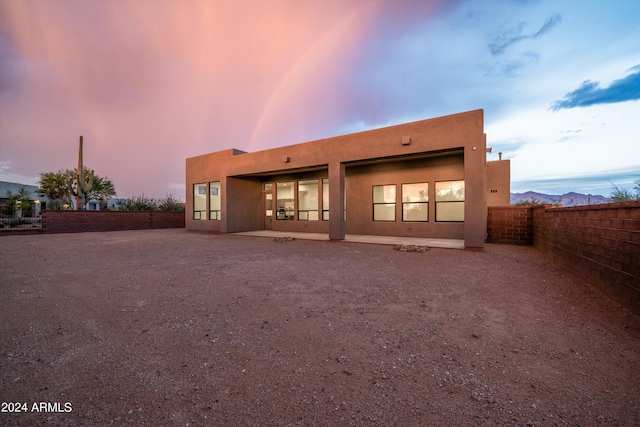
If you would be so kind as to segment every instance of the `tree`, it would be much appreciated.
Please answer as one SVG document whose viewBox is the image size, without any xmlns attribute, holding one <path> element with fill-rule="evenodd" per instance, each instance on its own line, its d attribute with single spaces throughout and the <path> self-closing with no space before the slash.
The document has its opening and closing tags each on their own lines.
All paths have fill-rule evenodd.
<svg viewBox="0 0 640 427">
<path fill-rule="evenodd" d="M 83 208 L 87 201 L 93 199 L 105 201 L 116 195 L 116 191 L 112 182 L 108 177 L 102 177 L 94 175 L 90 183 L 90 187 L 85 191 L 80 190 L 80 196 L 78 193 L 78 184 L 77 180 L 78 174 L 76 170 L 66 169 L 55 172 L 41 173 L 39 182 L 37 183 L 39 187 L 39 195 L 48 197 L 51 201 L 59 201 L 72 207 L 74 197 L 80 197 L 81 202 Z M 88 174 L 90 169 L 83 167 L 84 171 Z"/>
<path fill-rule="evenodd" d="M 40 173 L 40 179 L 37 183 L 39 187 L 38 191 L 40 196 L 46 197 L 53 202 L 57 201 L 72 206 L 74 193 L 72 188 L 74 180 L 76 176 L 76 171 L 69 169 L 66 169 L 55 172 Z"/>
<path fill-rule="evenodd" d="M 6 191 L 7 201 L 8 205 L 12 208 L 12 216 L 19 220 L 26 214 L 28 216 L 30 212 L 31 204 L 31 196 L 30 192 L 25 189 L 25 187 L 21 187 L 15 194 L 10 191 Z"/>
<path fill-rule="evenodd" d="M 634 181 L 634 185 L 632 189 L 626 188 L 622 188 L 611 182 L 613 189 L 610 198 L 612 202 L 620 202 L 640 200 L 640 177 Z"/>
</svg>

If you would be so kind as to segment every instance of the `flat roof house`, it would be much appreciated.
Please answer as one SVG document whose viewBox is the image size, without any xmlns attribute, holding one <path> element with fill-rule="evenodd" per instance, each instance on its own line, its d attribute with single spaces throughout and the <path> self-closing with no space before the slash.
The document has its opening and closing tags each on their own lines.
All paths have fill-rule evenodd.
<svg viewBox="0 0 640 427">
<path fill-rule="evenodd" d="M 186 159 L 186 229 L 226 233 L 271 229 L 275 231 L 326 233 L 331 240 L 342 240 L 348 234 L 463 239 L 466 249 L 483 249 L 486 235 L 488 198 L 494 204 L 509 205 L 509 160 L 487 163 L 482 109 L 467 112 L 251 153 L 230 149 Z"/>
</svg>

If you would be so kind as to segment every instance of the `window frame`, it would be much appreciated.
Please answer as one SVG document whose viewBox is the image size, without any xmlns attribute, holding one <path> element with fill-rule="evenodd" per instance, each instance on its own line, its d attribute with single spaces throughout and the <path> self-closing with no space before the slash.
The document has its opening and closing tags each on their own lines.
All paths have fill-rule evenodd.
<svg viewBox="0 0 640 427">
<path fill-rule="evenodd" d="M 466 184 L 464 179 L 460 180 L 453 180 L 437 181 L 434 183 L 435 205 L 435 222 L 456 222 L 460 223 L 465 221 L 464 216 L 464 211 L 466 195 Z M 461 182 L 463 191 L 462 192 L 462 200 L 439 200 L 438 184 L 447 183 L 453 183 L 456 182 Z M 440 219 L 438 214 L 439 210 L 439 206 L 452 205 L 462 205 L 462 219 Z"/>
<path fill-rule="evenodd" d="M 193 184 L 193 200 L 192 204 L 193 210 L 193 220 L 207 220 L 207 188 L 208 186 L 206 182 L 202 183 L 197 183 Z M 203 205 L 199 206 L 198 200 L 202 201 Z M 201 192 L 203 186 L 204 188 L 204 192 Z M 201 207 L 201 209 L 197 209 L 197 207 Z M 202 195 L 204 197 L 199 197 Z"/>
<path fill-rule="evenodd" d="M 396 211 L 397 205 L 397 184 L 383 184 L 379 185 L 372 185 L 372 221 L 377 222 L 396 222 L 397 215 Z M 392 211 L 393 213 L 393 219 L 376 219 L 376 213 L 378 205 L 379 206 L 393 207 Z M 393 202 L 386 201 L 384 187 L 392 187 L 394 200 Z M 375 189 L 382 186 L 383 190 L 383 201 L 376 201 L 376 193 Z"/>
<path fill-rule="evenodd" d="M 329 178 L 322 178 L 322 217 L 322 221 L 328 221 L 329 219 Z"/>
<path fill-rule="evenodd" d="M 402 212 L 402 222 L 429 222 L 429 182 L 415 182 L 413 183 L 405 183 L 401 184 L 401 190 Z M 405 186 L 416 186 L 418 185 L 426 185 L 426 200 L 422 201 L 409 200 L 405 201 Z M 410 220 L 405 218 L 405 207 L 409 205 L 425 205 L 426 209 L 426 219 L 412 219 Z"/>
<path fill-rule="evenodd" d="M 220 195 L 221 190 L 220 181 L 209 182 L 209 189 L 208 193 L 209 195 L 209 199 L 208 204 L 209 208 L 208 212 L 209 216 L 208 220 L 221 220 L 221 193 Z M 217 199 L 218 203 L 218 209 L 212 209 L 214 201 Z M 213 193 L 213 189 L 217 190 L 215 196 Z"/>
<path fill-rule="evenodd" d="M 319 178 L 312 178 L 310 179 L 305 179 L 297 180 L 296 183 L 297 192 L 294 194 L 297 195 L 297 219 L 300 221 L 319 221 Z M 311 183 L 315 183 L 315 209 L 312 209 L 312 205 L 307 203 L 309 206 L 306 207 L 309 209 L 301 209 L 302 205 L 300 195 L 301 191 L 301 185 L 314 185 Z M 315 218 L 311 218 L 313 212 L 315 214 Z M 306 214 L 306 218 L 303 219 L 303 215 L 300 214 Z"/>
</svg>

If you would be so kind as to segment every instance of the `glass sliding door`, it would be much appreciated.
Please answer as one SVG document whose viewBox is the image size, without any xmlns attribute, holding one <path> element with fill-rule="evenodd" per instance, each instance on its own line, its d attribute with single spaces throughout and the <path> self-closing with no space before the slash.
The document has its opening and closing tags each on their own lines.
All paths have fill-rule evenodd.
<svg viewBox="0 0 640 427">
<path fill-rule="evenodd" d="M 278 182 L 276 185 L 276 205 L 277 211 L 276 216 L 276 220 L 294 220 L 295 209 L 294 196 L 294 182 Z"/>
<path fill-rule="evenodd" d="M 318 210 L 319 199 L 318 198 L 319 193 L 318 188 L 318 180 L 303 180 L 298 182 L 298 220 L 307 221 L 316 221 L 319 219 Z"/>
</svg>

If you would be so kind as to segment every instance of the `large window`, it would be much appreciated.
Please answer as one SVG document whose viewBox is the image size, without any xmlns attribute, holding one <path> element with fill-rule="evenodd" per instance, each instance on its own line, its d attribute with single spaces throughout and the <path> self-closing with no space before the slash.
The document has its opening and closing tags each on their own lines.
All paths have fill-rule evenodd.
<svg viewBox="0 0 640 427">
<path fill-rule="evenodd" d="M 396 185 L 380 185 L 378 186 L 373 186 L 373 221 L 395 221 L 396 217 Z"/>
<path fill-rule="evenodd" d="M 465 184 L 463 180 L 455 181 L 435 182 L 435 189 L 436 215 L 436 221 L 442 221 L 459 222 L 464 221 Z"/>
<path fill-rule="evenodd" d="M 278 220 L 293 220 L 294 218 L 295 207 L 294 200 L 294 182 L 280 182 L 276 184 L 276 207 L 277 211 L 276 218 Z"/>
<path fill-rule="evenodd" d="M 311 221 L 316 221 L 319 219 L 318 210 L 319 203 L 318 196 L 319 195 L 318 180 L 305 180 L 303 181 L 298 181 L 298 220 Z"/>
<path fill-rule="evenodd" d="M 414 222 L 423 221 L 428 221 L 428 183 L 414 183 L 412 184 L 402 184 L 402 209 L 403 221 L 409 221 Z"/>
<path fill-rule="evenodd" d="M 329 180 L 326 178 L 322 180 L 322 220 L 327 221 L 329 220 Z"/>
<path fill-rule="evenodd" d="M 210 182 L 209 185 L 210 190 L 209 207 L 209 220 L 220 220 L 221 207 L 220 188 L 220 182 Z"/>
<path fill-rule="evenodd" d="M 207 197 L 206 183 L 200 183 L 198 184 L 194 184 L 193 203 L 193 220 L 206 220 L 206 195 Z"/>
</svg>

